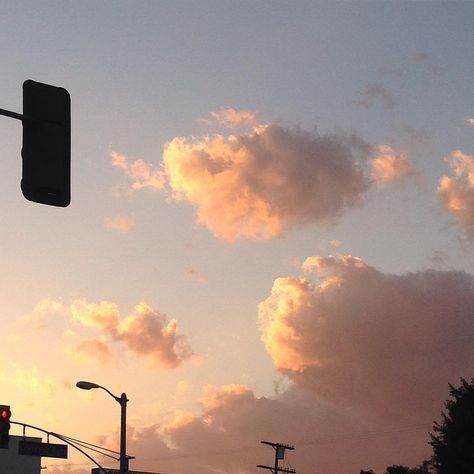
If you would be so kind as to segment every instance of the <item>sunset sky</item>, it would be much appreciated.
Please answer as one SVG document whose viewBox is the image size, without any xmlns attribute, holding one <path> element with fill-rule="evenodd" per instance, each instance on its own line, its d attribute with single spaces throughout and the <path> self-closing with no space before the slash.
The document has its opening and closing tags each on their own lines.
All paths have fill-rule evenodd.
<svg viewBox="0 0 474 474">
<path fill-rule="evenodd" d="M 72 97 L 72 202 L 68 208 L 53 208 L 27 202 L 21 194 L 21 123 L 0 116 L 1 172 L 0 402 L 12 405 L 12 419 L 118 450 L 119 405 L 102 390 L 86 392 L 74 387 L 78 380 L 90 380 L 128 397 L 128 452 L 136 457 L 130 468 L 170 474 L 248 474 L 260 471 L 255 464 L 272 464 L 273 452 L 261 439 L 295 445 L 282 464 L 302 474 L 348 474 L 371 468 L 380 473 L 388 464 L 416 465 L 429 456 L 428 435 L 448 395 L 448 384 L 474 376 L 474 29 L 474 2 L 199 1 L 36 2 L 1 0 L 0 5 L 0 108 L 22 112 L 22 81 L 30 79 L 66 88 Z M 47 474 L 88 474 L 93 464 L 71 451 L 69 460 L 42 459 Z M 105 466 L 118 467 L 114 461 L 101 460 Z"/>
</svg>

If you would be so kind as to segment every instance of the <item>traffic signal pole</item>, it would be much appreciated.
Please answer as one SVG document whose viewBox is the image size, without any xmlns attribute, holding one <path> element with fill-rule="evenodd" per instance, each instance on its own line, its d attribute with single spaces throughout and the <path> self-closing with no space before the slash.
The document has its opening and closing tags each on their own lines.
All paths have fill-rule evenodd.
<svg viewBox="0 0 474 474">
<path fill-rule="evenodd" d="M 0 108 L 0 115 L 6 116 L 12 118 L 24 121 L 24 116 L 21 114 L 3 109 Z"/>
</svg>

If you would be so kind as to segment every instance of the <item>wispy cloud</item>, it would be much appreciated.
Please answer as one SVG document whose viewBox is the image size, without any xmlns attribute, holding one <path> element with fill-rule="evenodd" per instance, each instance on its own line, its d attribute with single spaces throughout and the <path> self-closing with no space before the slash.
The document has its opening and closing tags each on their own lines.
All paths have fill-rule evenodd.
<svg viewBox="0 0 474 474">
<path fill-rule="evenodd" d="M 110 217 L 105 220 L 105 226 L 110 229 L 123 233 L 127 233 L 133 228 L 135 224 L 135 220 L 133 218 L 124 216 L 117 216 L 113 217 Z"/>
<path fill-rule="evenodd" d="M 75 360 L 81 362 L 98 364 L 102 366 L 108 365 L 112 360 L 112 352 L 106 341 L 99 339 L 92 339 L 88 340 L 84 340 L 77 343 L 70 347 L 69 356 Z"/>
<path fill-rule="evenodd" d="M 213 124 L 215 123 L 229 129 L 233 129 L 241 127 L 252 127 L 258 124 L 259 120 L 259 116 L 257 112 L 249 110 L 237 110 L 233 108 L 223 108 L 215 112 L 210 112 L 211 119 L 202 118 L 201 121 L 208 124 Z"/>
<path fill-rule="evenodd" d="M 373 107 L 376 103 L 380 102 L 384 108 L 389 110 L 393 109 L 396 105 L 396 101 L 393 95 L 387 88 L 380 84 L 370 84 L 366 86 L 366 87 L 362 95 L 362 98 L 354 102 L 358 105 L 364 108 L 369 109 Z"/>
<path fill-rule="evenodd" d="M 45 298 L 37 303 L 31 313 L 23 316 L 19 319 L 20 324 L 24 324 L 39 330 L 43 330 L 48 327 L 51 319 L 63 315 L 67 312 L 67 308 L 61 301 L 48 298 Z"/>
<path fill-rule="evenodd" d="M 134 191 L 145 188 L 155 190 L 159 190 L 163 189 L 165 180 L 163 172 L 160 168 L 156 169 L 151 165 L 140 159 L 136 160 L 130 162 L 126 156 L 115 151 L 111 151 L 110 154 L 113 166 L 123 171 L 132 181 L 131 190 Z"/>
<path fill-rule="evenodd" d="M 186 273 L 187 277 L 193 281 L 200 284 L 204 284 L 208 283 L 208 279 L 207 276 L 197 270 L 193 268 L 187 268 Z"/>
<path fill-rule="evenodd" d="M 64 389 L 69 389 L 70 385 L 69 383 L 56 377 L 40 372 L 34 364 L 33 366 L 26 368 L 18 367 L 12 370 L 8 378 L 9 382 L 25 388 L 27 390 L 33 393 L 39 394 L 48 398 L 52 398 L 56 396 L 59 390 Z"/>
</svg>

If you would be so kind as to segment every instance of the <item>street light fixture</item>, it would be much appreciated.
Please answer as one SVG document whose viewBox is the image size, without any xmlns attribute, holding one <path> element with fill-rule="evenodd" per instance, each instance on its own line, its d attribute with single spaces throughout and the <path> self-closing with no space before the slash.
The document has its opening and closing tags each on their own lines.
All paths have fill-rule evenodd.
<svg viewBox="0 0 474 474">
<path fill-rule="evenodd" d="M 121 410 L 121 418 L 120 441 L 120 474 L 128 474 L 129 471 L 128 466 L 128 462 L 130 458 L 126 453 L 126 409 L 128 400 L 126 394 L 122 393 L 120 397 L 116 396 L 106 388 L 98 384 L 86 381 L 80 381 L 76 383 L 77 387 L 84 390 L 89 390 L 99 388 L 105 391 L 120 404 Z"/>
</svg>

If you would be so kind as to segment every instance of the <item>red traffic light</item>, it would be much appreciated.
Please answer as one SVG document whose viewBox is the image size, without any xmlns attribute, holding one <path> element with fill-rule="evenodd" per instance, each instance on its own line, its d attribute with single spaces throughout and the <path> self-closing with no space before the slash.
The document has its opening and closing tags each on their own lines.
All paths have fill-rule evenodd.
<svg viewBox="0 0 474 474">
<path fill-rule="evenodd" d="M 0 449 L 8 449 L 9 442 L 10 438 L 9 432 L 10 428 L 10 423 L 11 411 L 9 405 L 0 405 Z"/>
</svg>

